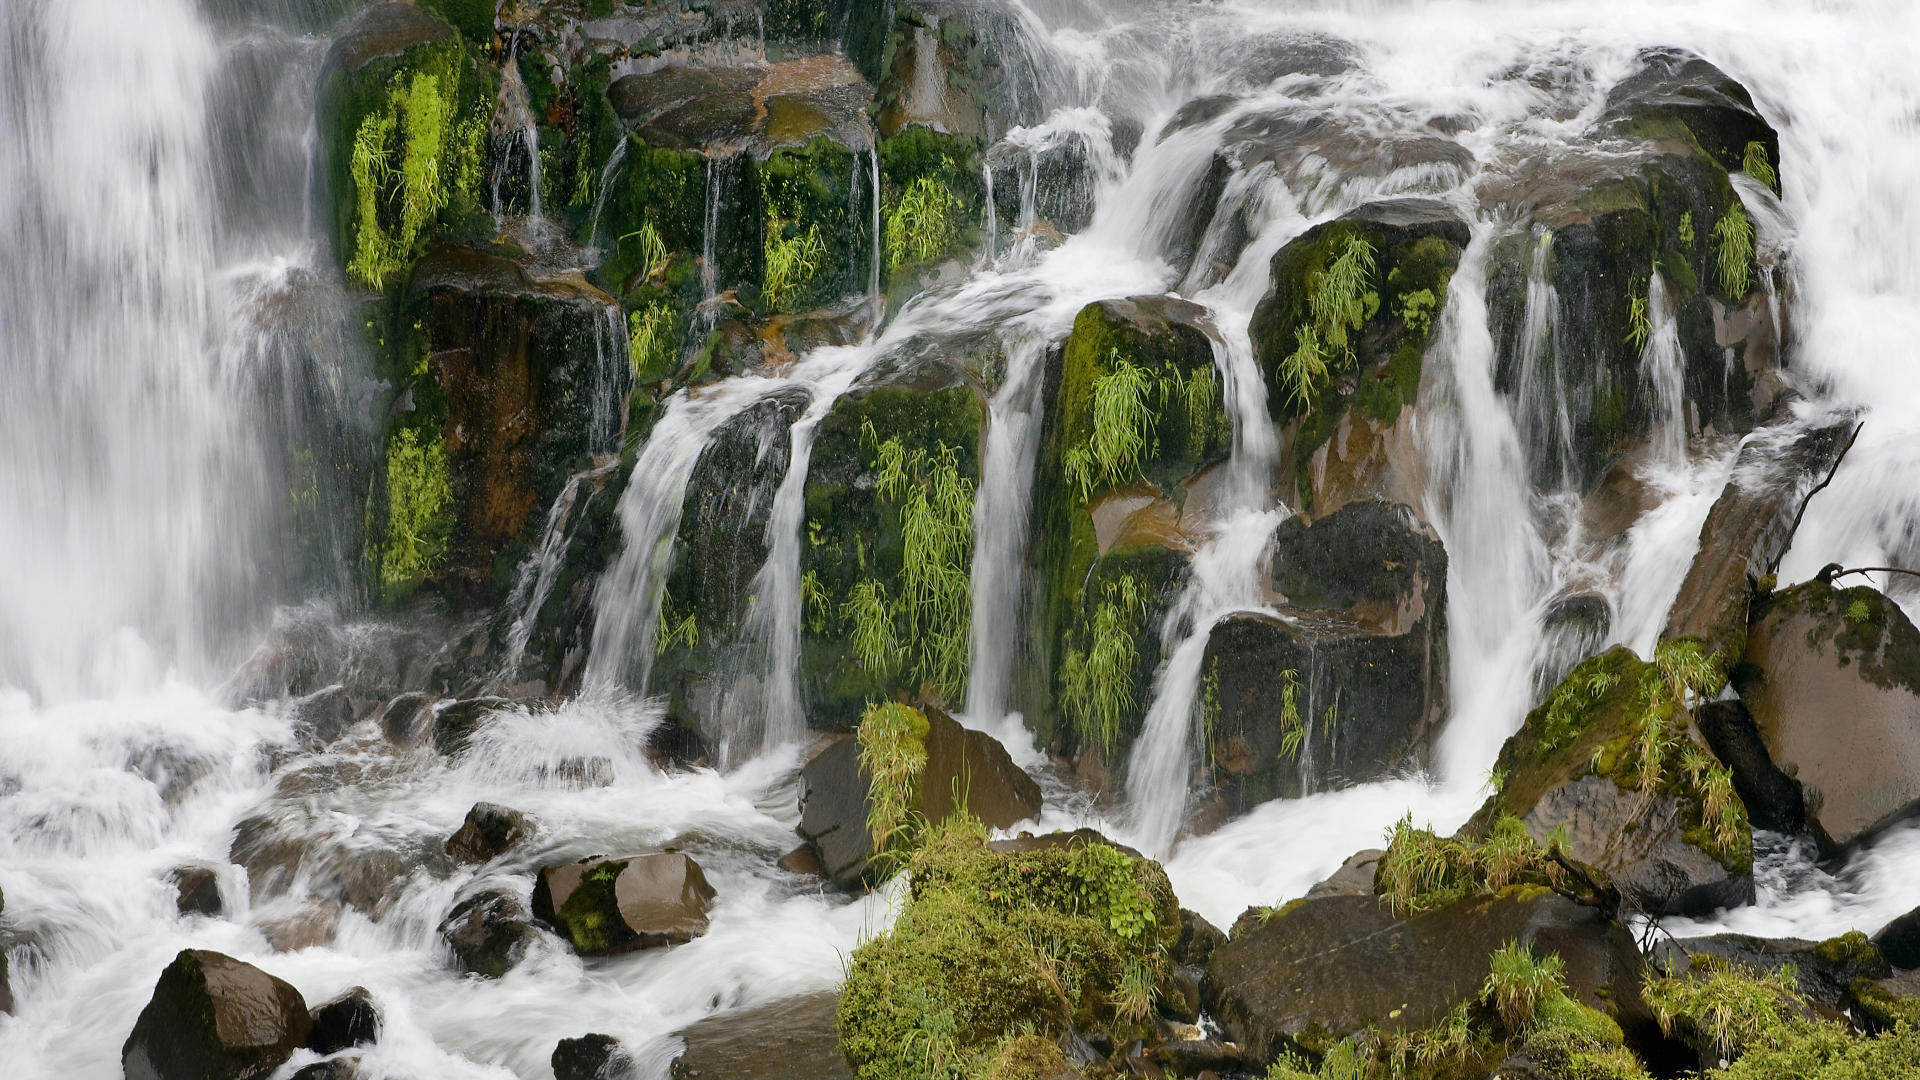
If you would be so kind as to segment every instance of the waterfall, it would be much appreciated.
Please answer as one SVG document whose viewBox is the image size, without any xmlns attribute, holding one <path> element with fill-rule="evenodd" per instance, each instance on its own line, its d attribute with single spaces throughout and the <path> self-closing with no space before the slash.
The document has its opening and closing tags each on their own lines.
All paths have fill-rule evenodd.
<svg viewBox="0 0 1920 1080">
<path fill-rule="evenodd" d="M 1650 330 L 1641 358 L 1641 372 L 1652 390 L 1654 426 L 1650 462 L 1670 469 L 1683 464 L 1686 456 L 1687 428 L 1683 354 L 1675 311 L 1664 275 L 1656 270 L 1649 279 L 1647 304 Z"/>
<path fill-rule="evenodd" d="M 624 162 L 628 146 L 628 138 L 623 134 L 601 172 L 599 189 L 595 197 L 589 221 L 587 244 L 594 248 L 598 243 L 600 222 L 608 196 Z"/>
<path fill-rule="evenodd" d="M 1012 674 L 1021 646 L 1032 487 L 1045 377 L 1046 341 L 1026 340 L 1010 345 L 1007 379 L 989 403 L 987 431 L 974 514 L 975 534 L 971 575 L 973 600 L 966 713 L 976 723 L 993 723 L 1006 715 L 1011 707 Z"/>
<path fill-rule="evenodd" d="M 1521 357 L 1518 390 L 1524 401 L 1519 418 L 1523 444 L 1535 458 L 1535 476 L 1563 490 L 1572 487 L 1574 466 L 1573 424 L 1569 413 L 1567 384 L 1554 351 L 1559 328 L 1560 299 L 1547 271 L 1552 258 L 1553 232 L 1541 228 L 1535 241 L 1528 269 L 1524 322 L 1520 338 Z"/>
</svg>

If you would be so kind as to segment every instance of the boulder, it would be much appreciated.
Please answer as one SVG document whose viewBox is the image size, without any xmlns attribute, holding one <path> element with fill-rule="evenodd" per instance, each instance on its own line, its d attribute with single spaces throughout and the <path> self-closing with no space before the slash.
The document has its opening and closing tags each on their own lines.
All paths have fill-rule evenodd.
<svg viewBox="0 0 1920 1080">
<path fill-rule="evenodd" d="M 922 125 L 946 133 L 995 141 L 1010 128 L 1040 121 L 1037 70 L 1013 13 L 999 7 L 942 0 L 912 0 L 899 4 L 857 5 L 847 31 L 846 52 L 875 85 L 874 108 L 880 134 L 891 137 L 911 125 Z"/>
<path fill-rule="evenodd" d="M 400 749 L 411 749 L 421 744 L 432 730 L 434 695 L 421 691 L 412 691 L 398 696 L 389 701 L 379 713 L 378 720 L 383 735 L 389 743 Z"/>
<path fill-rule="evenodd" d="M 1693 938 L 1661 940 L 1650 952 L 1650 961 L 1675 975 L 1687 973 L 1694 965 L 1690 957 L 1705 956 L 1730 961 L 1747 968 L 1768 972 L 1791 966 L 1795 972 L 1798 989 L 1807 1000 L 1835 1013 L 1848 1007 L 1852 986 L 1859 980 L 1885 979 L 1893 973 L 1886 957 L 1865 935 L 1855 932 L 1820 942 L 1791 938 L 1772 939 L 1728 933 Z"/>
<path fill-rule="evenodd" d="M 1896 918 L 1872 937 L 1873 943 L 1893 966 L 1903 970 L 1920 969 L 1920 907 Z"/>
<path fill-rule="evenodd" d="M 1769 165 L 1777 174 L 1779 163 L 1778 136 L 1758 111 L 1748 90 L 1714 65 L 1693 53 L 1671 47 L 1644 50 L 1639 57 L 1641 68 L 1614 86 L 1598 123 L 1602 132 L 1643 138 L 1687 138 L 1728 171 L 1742 168 L 1747 145 L 1757 142 L 1765 149 Z"/>
<path fill-rule="evenodd" d="M 1674 795 L 1646 796 L 1603 776 L 1587 775 L 1547 791 L 1524 817 L 1529 832 L 1540 841 L 1562 829 L 1570 857 L 1604 869 L 1622 892 L 1657 911 L 1704 913 L 1754 901 L 1752 873 L 1728 867 L 1688 839 L 1688 805 Z"/>
<path fill-rule="evenodd" d="M 453 40 L 455 30 L 420 7 L 403 3 L 385 3 L 371 6 L 346 30 L 335 39 L 328 58 L 329 65 L 337 65 L 349 73 L 356 72 L 374 60 L 400 56 L 416 46 L 444 43 Z"/>
<path fill-rule="evenodd" d="M 306 1044 L 308 1048 L 321 1055 L 330 1055 L 356 1046 L 371 1045 L 377 1042 L 383 1025 L 381 1012 L 373 1000 L 371 993 L 363 987 L 353 987 L 312 1010 L 312 1029 Z"/>
<path fill-rule="evenodd" d="M 473 735 L 489 714 L 513 707 L 513 702 L 505 698 L 481 697 L 451 702 L 439 708 L 434 715 L 432 728 L 434 745 L 439 752 L 451 758 L 464 754 Z"/>
<path fill-rule="evenodd" d="M 336 684 L 288 703 L 288 711 L 296 739 L 302 750 L 311 753 L 325 749 L 341 738 L 358 717 L 347 686 Z"/>
<path fill-rule="evenodd" d="M 469 811 L 461 827 L 444 842 L 444 850 L 455 862 L 471 864 L 484 863 L 498 857 L 533 835 L 534 825 L 524 814 L 511 808 L 488 802 L 477 802 Z"/>
<path fill-rule="evenodd" d="M 1043 804 L 1040 786 L 1014 763 L 1002 745 L 984 733 L 965 729 L 941 710 L 925 709 L 929 725 L 926 741 L 927 765 L 917 781 L 918 809 L 930 822 L 940 822 L 956 810 L 955 791 L 961 793 L 967 811 L 992 828 L 1007 828 L 1038 815 Z M 860 772 L 858 739 L 846 736 L 821 751 L 801 770 L 801 835 L 813 848 L 825 875 L 841 888 L 853 888 L 864 878 L 874 846 L 868 828 L 868 779 Z"/>
<path fill-rule="evenodd" d="M 168 876 L 176 891 L 176 909 L 182 915 L 200 915 L 217 918 L 223 914 L 223 903 L 219 892 L 217 872 L 211 867 L 200 865 L 186 865 L 174 869 Z"/>
<path fill-rule="evenodd" d="M 1895 602 L 1871 587 L 1837 588 L 1817 579 L 1774 594 L 1749 628 L 1743 662 L 1735 668 L 1735 684 L 1753 719 L 1772 765 L 1797 783 L 1803 795 L 1808 827 L 1828 855 L 1840 852 L 1920 809 L 1920 634 Z"/>
<path fill-rule="evenodd" d="M 152 999 L 141 1013 L 121 1051 L 126 1080 L 254 1080 L 268 1076 L 304 1044 L 313 1025 L 304 1001 L 294 987 L 254 966 L 216 952 L 189 949 L 181 951 L 159 976 Z"/>
<path fill-rule="evenodd" d="M 1382 849 L 1365 849 L 1348 858 L 1332 875 L 1311 887 L 1306 895 L 1309 899 L 1325 896 L 1337 896 L 1341 895 L 1362 896 L 1374 895 L 1374 884 L 1380 860 L 1385 854 Z"/>
<path fill-rule="evenodd" d="M 539 870 L 531 902 L 535 916 L 555 927 L 581 956 L 599 956 L 684 943 L 704 934 L 708 926 L 707 914 L 716 895 L 697 862 L 682 853 L 672 852 L 596 858 Z"/>
<path fill-rule="evenodd" d="M 1639 996 L 1641 960 L 1628 930 L 1599 913 L 1544 889 L 1517 887 L 1409 917 L 1397 917 L 1373 896 L 1330 896 L 1293 902 L 1268 919 L 1242 918 L 1237 934 L 1213 952 L 1204 988 L 1208 1011 L 1254 1063 L 1268 1062 L 1289 1049 L 1318 1056 L 1344 1037 L 1366 1029 L 1410 1031 L 1435 1023 L 1454 1007 L 1479 995 L 1492 952 L 1515 940 L 1538 955 L 1557 954 L 1564 960 L 1568 993 L 1580 1003 L 1611 1014 L 1632 1037 L 1654 1026 Z"/>
<path fill-rule="evenodd" d="M 556 1080 L 624 1080 L 633 1074 L 635 1063 L 620 1041 L 611 1036 L 591 1032 L 587 1035 L 559 1040 L 551 1056 L 550 1063 Z"/>
<path fill-rule="evenodd" d="M 500 890 L 487 890 L 459 900 L 438 927 L 438 933 L 452 952 L 460 970 L 490 978 L 499 978 L 521 960 L 528 946 L 539 934 L 531 924 L 525 903 L 514 894 Z"/>
<path fill-rule="evenodd" d="M 362 1069 L 360 1055 L 346 1055 L 309 1064 L 296 1071 L 289 1080 L 369 1080 L 369 1074 Z"/>
<path fill-rule="evenodd" d="M 1884 1031 L 1900 1024 L 1920 1025 L 1920 970 L 1888 978 L 1857 980 L 1850 989 L 1849 1011 L 1857 1026 L 1872 1032 Z"/>
<path fill-rule="evenodd" d="M 1772 763 L 1764 741 L 1745 704 L 1736 698 L 1708 703 L 1695 712 L 1696 724 L 1717 758 L 1730 768 L 1735 789 L 1755 828 L 1790 835 L 1799 835 L 1807 829 L 1806 805 L 1800 786 Z"/>
<path fill-rule="evenodd" d="M 830 991 L 791 998 L 768 1005 L 723 1014 L 699 1022 L 678 1033 L 687 1049 L 672 1062 L 670 1075 L 676 1080 L 852 1080 L 853 1074 L 839 1048 L 836 1021 L 838 994 Z"/>
</svg>

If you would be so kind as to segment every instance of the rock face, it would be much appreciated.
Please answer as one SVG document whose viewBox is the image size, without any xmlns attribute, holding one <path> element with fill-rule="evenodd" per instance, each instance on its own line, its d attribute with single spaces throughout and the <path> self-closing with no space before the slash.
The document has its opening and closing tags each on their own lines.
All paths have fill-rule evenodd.
<svg viewBox="0 0 1920 1080">
<path fill-rule="evenodd" d="M 852 1080 L 852 1073 L 839 1048 L 836 1024 L 837 993 L 827 992 L 788 999 L 766 1006 L 725 1014 L 702 1021 L 678 1033 L 687 1049 L 670 1067 L 673 1080 Z"/>
<path fill-rule="evenodd" d="M 383 1025 L 382 1016 L 369 991 L 362 987 L 354 987 L 312 1010 L 313 1025 L 307 1044 L 308 1048 L 322 1055 L 328 1055 L 357 1046 L 370 1045 L 377 1042 Z"/>
<path fill-rule="evenodd" d="M 1280 526 L 1273 541 L 1273 591 L 1282 597 L 1281 616 L 1234 615 L 1214 628 L 1203 667 L 1211 762 L 1216 785 L 1235 814 L 1270 799 L 1379 779 L 1424 764 L 1430 739 L 1446 710 L 1445 603 L 1446 553 L 1407 507 L 1367 500 L 1353 503 L 1310 523 L 1294 517 Z"/>
<path fill-rule="evenodd" d="M 438 933 L 451 950 L 461 970 L 491 978 L 499 978 L 520 960 L 538 932 L 531 924 L 526 906 L 518 897 L 504 891 L 490 890 L 459 901 L 438 927 Z"/>
<path fill-rule="evenodd" d="M 487 802 L 478 802 L 470 809 L 462 826 L 444 844 L 445 853 L 459 863 L 483 863 L 500 856 L 532 835 L 534 826 L 525 815 L 510 808 Z"/>
<path fill-rule="evenodd" d="M 1564 959 L 1568 993 L 1581 1003 L 1613 1015 L 1630 1034 L 1653 1023 L 1639 999 L 1640 959 L 1629 932 L 1599 913 L 1543 889 L 1516 888 L 1407 918 L 1397 918 L 1373 896 L 1330 896 L 1296 902 L 1266 921 L 1243 919 L 1237 934 L 1213 952 L 1204 988 L 1208 1010 L 1253 1061 L 1268 1061 L 1289 1048 L 1321 1055 L 1342 1037 L 1364 1029 L 1411 1030 L 1434 1023 L 1459 1003 L 1477 995 L 1487 975 L 1489 955 L 1511 940 L 1541 955 L 1556 953 Z"/>
<path fill-rule="evenodd" d="M 708 925 L 707 913 L 716 894 L 696 862 L 680 852 L 596 858 L 577 863 L 543 868 L 536 878 L 532 905 L 535 916 L 555 927 L 582 956 L 598 956 L 684 943 L 705 933 Z"/>
<path fill-rule="evenodd" d="M 1751 715 L 1773 765 L 1797 782 L 1804 796 L 1808 825 L 1826 852 L 1837 852 L 1912 812 L 1920 801 L 1920 634 L 1896 604 L 1869 586 L 1841 589 L 1817 580 L 1774 594 L 1749 629 L 1743 664 L 1736 669 L 1736 686 Z"/>
<path fill-rule="evenodd" d="M 967 810 L 991 828 L 1007 828 L 1038 815 L 1042 804 L 1041 789 L 991 736 L 964 728 L 941 711 L 928 709 L 927 764 L 917 783 L 919 810 L 930 822 L 942 821 L 956 809 L 955 792 L 961 792 Z M 863 879 L 874 846 L 868 828 L 868 779 L 860 772 L 858 740 L 848 736 L 832 744 L 809 761 L 801 773 L 802 793 L 800 833 L 815 850 L 824 873 L 838 886 L 851 889 Z"/>
<path fill-rule="evenodd" d="M 139 1017 L 121 1052 L 127 1080 L 254 1080 L 268 1076 L 304 1044 L 313 1024 L 301 995 L 292 986 L 251 965 L 219 953 L 184 949 L 160 975 L 153 997 Z"/>
</svg>

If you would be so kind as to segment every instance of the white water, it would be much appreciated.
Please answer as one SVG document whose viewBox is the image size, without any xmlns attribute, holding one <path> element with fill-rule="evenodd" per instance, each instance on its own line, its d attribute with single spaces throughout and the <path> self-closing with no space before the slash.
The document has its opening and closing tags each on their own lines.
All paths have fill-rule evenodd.
<svg viewBox="0 0 1920 1080">
<path fill-rule="evenodd" d="M 334 845 L 432 846 L 477 798 L 507 801 L 539 816 L 544 830 L 522 861 L 487 872 L 524 889 L 531 864 L 689 836 L 721 894 L 712 933 L 684 949 L 584 964 L 555 948 L 497 983 L 458 978 L 433 940 L 433 926 L 472 874 L 414 876 L 378 922 L 350 911 L 334 944 L 285 955 L 269 951 L 235 871 L 227 870 L 231 920 L 177 918 L 162 874 L 182 859 L 224 863 L 232 824 L 260 806 L 289 807 L 262 752 L 293 738 L 278 705 L 236 709 L 209 696 L 223 637 L 259 599 L 251 529 L 234 530 L 259 490 L 255 430 L 237 411 L 222 350 L 226 250 L 210 188 L 207 89 L 222 54 L 193 4 L 41 0 L 0 9 L 5 245 L 0 247 L 0 658 L 0 872 L 5 893 L 20 1014 L 0 1021 L 0 1074 L 105 1078 L 159 968 L 182 946 L 214 947 L 260 963 L 317 1001 L 352 983 L 373 988 L 389 1024 L 373 1068 L 397 1076 L 543 1077 L 554 1041 L 594 1029 L 625 1037 L 658 1066 L 670 1032 L 700 1015 L 834 984 L 843 952 L 888 918 L 884 899 L 851 903 L 814 894 L 768 865 L 791 841 L 794 750 L 774 746 L 732 773 L 655 773 L 638 750 L 653 714 L 616 695 L 497 720 L 461 767 L 353 741 L 333 756 L 362 770 L 315 795 L 310 835 Z M 1362 70 L 1333 81 L 1333 103 L 1387 124 L 1464 114 L 1463 142 L 1485 161 L 1573 136 L 1640 44 L 1697 47 L 1751 85 L 1784 136 L 1785 219 L 1772 223 L 1743 184 L 1764 240 L 1790 222 L 1796 362 L 1832 397 L 1867 407 L 1866 427 L 1832 487 L 1815 500 L 1781 577 L 1802 578 L 1827 561 L 1920 563 L 1920 376 L 1900 360 L 1920 337 L 1920 137 L 1907 43 L 1920 39 L 1920 13 L 1897 3 L 1631 3 L 1596 24 L 1591 3 L 1356 3 L 1289 12 L 1271 4 L 1143 11 L 1087 6 L 1038 14 L 1066 26 L 1051 43 L 1081 104 L 1148 121 L 1140 159 L 1100 188 L 1094 226 L 1056 250 L 998 265 L 909 309 L 871 345 L 778 379 L 737 379 L 673 400 L 645 447 L 620 511 L 627 547 L 603 583 L 589 683 L 644 691 L 660 594 L 689 475 L 714 428 L 767 394 L 796 382 L 833 384 L 919 335 L 1017 322 L 1029 340 L 1056 340 L 1086 300 L 1168 288 L 1164 224 L 1210 153 L 1218 124 L 1154 141 L 1154 131 L 1187 96 L 1231 80 L 1234 50 L 1281 28 L 1323 30 L 1356 41 Z M 1440 475 L 1430 509 L 1451 553 L 1453 720 L 1436 761 L 1439 785 L 1411 778 L 1271 804 L 1173 850 L 1168 867 L 1185 903 L 1225 926 L 1243 906 L 1296 896 L 1406 811 L 1445 829 L 1471 812 L 1492 753 L 1529 703 L 1543 605 L 1578 572 L 1604 578 L 1619 640 L 1648 643 L 1726 468 L 1723 448 L 1670 461 L 1657 507 L 1601 560 L 1544 544 L 1523 406 L 1494 390 L 1480 266 L 1497 222 L 1479 222 L 1430 357 L 1420 434 Z M 1816 937 L 1855 927 L 1872 930 L 1910 905 L 1920 874 L 1920 833 L 1900 831 L 1829 882 L 1800 871 L 1763 882 L 1762 903 L 1706 925 Z M 1205 629 L 1173 644 L 1151 727 L 1169 765 L 1191 752 L 1191 686 Z M 1341 181 L 1321 167 L 1298 227 L 1376 189 L 1456 186 L 1457 175 Z M 1195 579 L 1250 567 L 1265 507 L 1220 529 Z M 1558 92 L 1504 74 L 1559 57 L 1591 61 Z M 583 791 L 557 778 L 569 757 L 607 759 L 614 784 Z M 1216 296 L 1208 302 L 1230 354 L 1244 343 L 1244 310 Z M 159 763 L 197 760 L 210 771 L 169 803 Z M 1246 590 L 1244 576 L 1191 603 L 1193 613 Z"/>
</svg>

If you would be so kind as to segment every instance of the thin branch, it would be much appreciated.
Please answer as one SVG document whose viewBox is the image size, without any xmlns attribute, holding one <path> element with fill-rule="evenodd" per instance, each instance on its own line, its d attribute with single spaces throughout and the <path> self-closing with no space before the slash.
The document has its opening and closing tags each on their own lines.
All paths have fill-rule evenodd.
<svg viewBox="0 0 1920 1080">
<path fill-rule="evenodd" d="M 1863 421 L 1856 425 L 1846 444 L 1842 447 L 1826 477 L 1809 491 L 1802 501 L 1787 535 L 1786 541 L 1781 550 L 1770 563 L 1768 569 L 1769 574 L 1777 573 L 1779 563 L 1791 546 L 1793 537 L 1796 535 L 1813 497 L 1828 486 L 1837 474 L 1839 467 L 1856 441 L 1864 425 Z"/>
<path fill-rule="evenodd" d="M 1903 574 L 1920 578 L 1920 570 L 1888 566 L 1863 567 L 1848 569 L 1842 569 L 1839 563 L 1830 563 L 1816 575 L 1816 579 L 1827 585 L 1840 577 L 1878 573 Z"/>
</svg>

